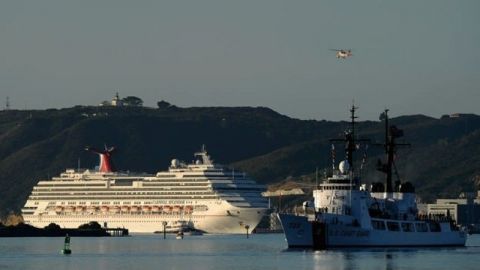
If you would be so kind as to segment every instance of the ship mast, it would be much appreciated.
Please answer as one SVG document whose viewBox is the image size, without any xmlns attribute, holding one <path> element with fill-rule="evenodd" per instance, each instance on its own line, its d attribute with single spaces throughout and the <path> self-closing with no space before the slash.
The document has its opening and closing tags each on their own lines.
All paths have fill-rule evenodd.
<svg viewBox="0 0 480 270">
<path fill-rule="evenodd" d="M 356 109 L 359 107 L 355 107 L 353 103 L 352 106 L 350 110 L 351 114 L 351 130 L 346 132 L 346 142 L 347 140 L 346 147 L 346 156 L 350 166 L 352 174 L 354 172 L 353 153 L 356 149 L 355 136 L 355 119 L 358 118 L 355 114 Z"/>
<path fill-rule="evenodd" d="M 381 115 L 380 119 L 385 121 L 385 143 L 383 144 L 387 158 L 387 163 L 383 163 L 379 160 L 377 164 L 377 170 L 386 173 L 386 179 L 385 192 L 389 193 L 393 192 L 392 177 L 392 169 L 394 165 L 394 161 L 396 150 L 398 146 L 410 146 L 410 144 L 396 143 L 396 139 L 403 136 L 403 130 L 398 129 L 395 125 L 389 126 L 388 109 L 385 109 L 384 113 Z"/>
<path fill-rule="evenodd" d="M 348 162 L 349 168 L 349 172 L 353 174 L 352 175 L 353 177 L 354 169 L 353 155 L 357 148 L 357 143 L 360 142 L 365 142 L 370 140 L 360 139 L 356 140 L 355 137 L 355 119 L 359 118 L 355 115 L 355 111 L 359 108 L 354 106 L 354 104 L 352 104 L 352 106 L 350 110 L 351 115 L 350 116 L 351 121 L 350 122 L 350 129 L 346 130 L 344 133 L 344 139 L 332 139 L 329 141 L 334 142 L 345 142 L 345 158 Z M 332 147 L 333 151 L 334 147 Z"/>
</svg>

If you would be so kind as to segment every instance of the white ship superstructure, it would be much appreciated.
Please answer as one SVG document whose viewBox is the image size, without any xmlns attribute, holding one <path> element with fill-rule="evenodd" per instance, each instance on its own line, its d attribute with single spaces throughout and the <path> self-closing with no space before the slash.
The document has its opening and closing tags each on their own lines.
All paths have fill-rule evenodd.
<svg viewBox="0 0 480 270">
<path fill-rule="evenodd" d="M 35 186 L 22 211 L 25 222 L 41 228 L 53 222 L 65 228 L 74 228 L 94 220 L 103 226 L 128 228 L 131 232 L 149 233 L 166 230 L 174 230 L 181 227 L 195 229 L 210 233 L 245 233 L 247 225 L 250 230 L 254 229 L 268 210 L 268 202 L 260 195 L 264 188 L 242 172 L 234 171 L 213 163 L 205 150 L 195 154 L 196 160 L 193 164 L 186 164 L 174 159 L 168 170 L 154 175 L 112 172 L 105 169 L 98 171 L 68 169 L 58 177 L 41 181 Z"/>
<path fill-rule="evenodd" d="M 331 247 L 370 246 L 464 246 L 466 241 L 466 233 L 460 230 L 450 216 L 422 216 L 418 214 L 414 186 L 410 183 L 397 181 L 392 186 L 392 168 L 396 146 L 400 145 L 394 140 L 404 134 L 394 126 L 388 126 L 387 112 L 385 112 L 386 140 L 384 145 L 387 155 L 387 163 L 379 163 L 377 169 L 387 174 L 386 187 L 381 183 L 373 183 L 370 190 L 360 183 L 360 178 L 356 176 L 353 166 L 353 153 L 359 146 L 354 137 L 354 108 L 352 108 L 352 129 L 345 133 L 345 140 L 346 159 L 340 162 L 338 167 L 334 168 L 333 175 L 329 177 L 313 191 L 314 205 L 304 204 L 305 215 L 283 214 L 279 215 L 289 247 L 304 247 L 322 249 Z"/>
</svg>

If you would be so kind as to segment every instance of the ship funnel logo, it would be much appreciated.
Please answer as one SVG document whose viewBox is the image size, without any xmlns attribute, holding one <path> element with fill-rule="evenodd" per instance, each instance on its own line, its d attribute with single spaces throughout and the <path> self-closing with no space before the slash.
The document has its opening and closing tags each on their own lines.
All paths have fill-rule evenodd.
<svg viewBox="0 0 480 270">
<path fill-rule="evenodd" d="M 86 149 L 84 150 L 89 151 L 98 154 L 100 158 L 99 169 L 100 172 L 106 172 L 104 173 L 116 171 L 115 170 L 112 160 L 111 161 L 112 154 L 115 150 L 115 147 L 107 147 L 105 144 L 104 150 L 100 150 L 96 148 L 88 146 L 84 148 Z"/>
</svg>

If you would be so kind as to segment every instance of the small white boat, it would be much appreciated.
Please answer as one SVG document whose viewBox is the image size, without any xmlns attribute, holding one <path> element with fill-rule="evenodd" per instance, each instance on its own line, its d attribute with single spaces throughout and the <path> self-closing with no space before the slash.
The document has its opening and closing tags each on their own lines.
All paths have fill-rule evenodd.
<svg viewBox="0 0 480 270">
<path fill-rule="evenodd" d="M 156 233 L 163 233 L 164 231 L 167 233 L 173 233 L 186 232 L 191 230 L 192 226 L 193 225 L 184 220 L 179 220 L 175 221 L 171 221 L 166 223 L 164 227 L 163 226 L 158 230 L 153 232 Z"/>
<path fill-rule="evenodd" d="M 176 235 L 176 239 L 180 240 L 184 238 L 184 234 L 183 231 L 179 231 Z"/>
</svg>

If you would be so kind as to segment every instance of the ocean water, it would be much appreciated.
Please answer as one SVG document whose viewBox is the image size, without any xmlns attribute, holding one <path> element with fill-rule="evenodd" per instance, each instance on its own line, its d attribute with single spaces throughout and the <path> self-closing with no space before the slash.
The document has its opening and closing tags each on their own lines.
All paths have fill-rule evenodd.
<svg viewBox="0 0 480 270">
<path fill-rule="evenodd" d="M 184 269 L 192 270 L 213 269 L 243 270 L 256 269 L 399 269 L 480 269 L 480 235 L 469 236 L 467 247 L 455 248 L 372 248 L 344 249 L 321 251 L 299 250 L 287 250 L 283 234 L 255 234 L 248 239 L 241 235 L 228 236 L 222 235 L 185 236 L 184 240 L 176 240 L 174 235 L 170 235 L 164 240 L 162 235 L 135 235 L 128 237 L 90 238 L 71 238 L 72 255 L 62 255 L 58 252 L 63 248 L 63 238 L 0 238 L 0 269 L 47 269 L 51 270 L 66 269 Z"/>
</svg>

